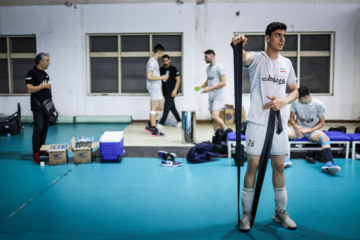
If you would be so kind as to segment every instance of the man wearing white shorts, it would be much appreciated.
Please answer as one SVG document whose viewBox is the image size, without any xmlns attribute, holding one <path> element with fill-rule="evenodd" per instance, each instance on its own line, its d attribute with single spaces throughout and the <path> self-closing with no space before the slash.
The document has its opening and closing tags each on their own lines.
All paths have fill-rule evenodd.
<svg viewBox="0 0 360 240">
<path fill-rule="evenodd" d="M 272 219 L 286 228 L 294 231 L 298 227 L 286 211 L 287 201 L 287 192 L 285 186 L 284 163 L 286 154 L 288 150 L 287 123 L 288 115 L 286 111 L 286 105 L 294 101 L 297 97 L 298 93 L 295 73 L 290 60 L 278 54 L 283 48 L 285 43 L 286 29 L 286 24 L 275 22 L 267 26 L 265 34 L 265 38 L 267 42 L 267 46 L 265 51 L 259 53 L 243 51 L 243 65 L 248 68 L 250 76 L 251 92 L 250 100 L 251 98 L 249 113 L 247 118 L 246 141 L 246 149 L 248 162 L 244 180 L 244 187 L 242 193 L 242 202 L 243 212 L 241 220 L 238 227 L 240 231 L 245 232 L 250 231 L 250 226 L 251 214 L 254 196 L 254 189 L 256 176 L 268 126 L 269 115 L 270 109 L 274 111 L 280 111 L 277 123 L 282 125 L 283 131 L 277 135 L 278 125 L 274 128 L 275 133 L 272 141 L 272 145 L 270 150 L 272 171 L 272 180 L 275 193 L 275 213 Z M 240 43 L 245 46 L 247 42 L 247 38 L 243 35 L 233 36 L 232 43 L 236 45 Z M 286 97 L 286 84 L 290 90 L 290 94 Z"/>
<path fill-rule="evenodd" d="M 219 117 L 221 109 L 223 108 L 224 104 L 225 97 L 226 97 L 224 88 L 226 85 L 226 76 L 224 67 L 219 63 L 215 61 L 215 52 L 212 50 L 208 50 L 204 52 L 205 56 L 205 62 L 210 64 L 206 70 L 207 76 L 207 80 L 201 86 L 196 88 L 203 88 L 202 93 L 209 93 L 209 110 L 211 114 L 212 122 L 214 131 L 220 128 L 226 130 L 225 122 Z"/>
<path fill-rule="evenodd" d="M 165 135 L 157 130 L 156 126 L 156 119 L 158 115 L 163 109 L 163 103 L 162 84 L 161 80 L 167 80 L 169 76 L 166 75 L 160 76 L 159 65 L 157 60 L 162 57 L 165 50 L 163 46 L 157 43 L 154 48 L 154 53 L 152 57 L 148 60 L 146 68 L 147 79 L 146 83 L 147 85 L 147 89 L 150 95 L 150 120 L 145 129 L 145 131 L 150 132 L 153 136 L 162 137 Z"/>
<path fill-rule="evenodd" d="M 303 137 L 305 137 L 311 141 L 318 142 L 321 146 L 322 150 L 322 155 L 325 162 L 321 169 L 326 173 L 333 175 L 337 174 L 341 169 L 340 167 L 335 165 L 333 159 L 332 153 L 331 151 L 330 140 L 325 133 L 319 130 L 325 125 L 325 109 L 324 105 L 320 100 L 312 98 L 310 95 L 310 90 L 306 87 L 301 87 L 298 89 L 299 93 L 299 99 L 291 104 L 290 113 L 290 122 L 292 126 L 288 129 L 288 133 L 289 139 L 297 139 Z"/>
</svg>

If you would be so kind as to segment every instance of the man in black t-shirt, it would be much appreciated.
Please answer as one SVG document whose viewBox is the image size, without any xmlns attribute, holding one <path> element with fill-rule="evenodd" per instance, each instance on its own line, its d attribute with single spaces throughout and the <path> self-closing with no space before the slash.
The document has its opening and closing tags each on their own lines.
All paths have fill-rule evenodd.
<svg viewBox="0 0 360 240">
<path fill-rule="evenodd" d="M 27 73 L 26 78 L 26 87 L 27 93 L 31 93 L 31 109 L 33 113 L 34 123 L 34 127 L 32 139 L 33 147 L 33 159 L 34 163 L 40 163 L 40 156 L 48 156 L 48 153 L 45 151 L 40 152 L 40 147 L 45 143 L 48 129 L 50 121 L 50 119 L 44 112 L 39 104 L 44 100 L 52 98 L 51 89 L 51 85 L 47 82 L 51 81 L 48 75 L 44 70 L 46 70 L 50 64 L 49 54 L 41 52 L 36 56 L 35 61 L 36 65 Z"/>
<path fill-rule="evenodd" d="M 179 87 L 180 83 L 180 75 L 178 71 L 174 66 L 170 65 L 171 61 L 170 56 L 168 55 L 163 55 L 162 59 L 164 66 L 160 68 L 160 75 L 168 75 L 169 77 L 167 81 L 163 80 L 162 85 L 162 89 L 163 95 L 165 99 L 163 115 L 158 125 L 157 126 L 158 129 L 162 129 L 168 116 L 170 110 L 172 112 L 175 117 L 177 121 L 177 123 L 176 127 L 181 127 L 181 119 L 177 111 L 175 104 L 174 99 L 177 94 L 177 91 Z"/>
</svg>

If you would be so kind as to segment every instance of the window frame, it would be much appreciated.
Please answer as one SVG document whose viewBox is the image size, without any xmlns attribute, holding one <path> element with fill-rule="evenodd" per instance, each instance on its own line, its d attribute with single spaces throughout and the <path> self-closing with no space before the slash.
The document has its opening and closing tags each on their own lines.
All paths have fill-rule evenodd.
<svg viewBox="0 0 360 240">
<path fill-rule="evenodd" d="M 166 51 L 166 49 L 164 54 L 167 54 L 171 57 L 181 57 L 181 66 L 183 65 L 183 32 L 154 32 L 150 33 L 86 33 L 86 47 L 87 55 L 86 59 L 87 69 L 87 95 L 90 96 L 149 96 L 149 93 L 123 93 L 121 88 L 122 80 L 121 57 L 145 57 L 150 58 L 153 54 L 153 35 L 160 36 L 158 35 L 171 36 L 181 36 L 181 51 Z M 91 84 L 91 57 L 118 57 L 118 93 L 92 93 Z M 94 36 L 117 36 L 118 40 L 118 52 L 90 52 L 90 38 Z M 124 36 L 145 36 L 143 35 L 149 36 L 149 51 L 135 52 L 121 52 L 121 37 Z M 182 80 L 180 86 L 182 91 L 177 95 L 179 96 L 183 95 L 183 82 Z M 144 73 L 144 84 L 146 84 L 146 73 Z M 183 67 L 181 67 L 181 71 L 180 75 L 182 77 Z"/>
<path fill-rule="evenodd" d="M 297 65 L 296 67 L 297 71 L 296 74 L 298 86 L 299 88 L 301 85 L 300 72 L 300 63 L 301 65 L 300 58 L 303 57 L 329 57 L 330 66 L 329 67 L 329 93 L 311 93 L 311 95 L 322 96 L 334 96 L 334 69 L 335 41 L 335 31 L 320 31 L 322 32 L 314 31 L 301 31 L 299 32 L 286 32 L 286 35 L 297 36 L 297 51 L 280 51 L 280 54 L 285 57 L 296 57 L 297 61 Z M 301 39 L 300 41 L 302 35 L 330 35 L 330 51 L 301 51 Z M 234 35 L 238 35 L 241 34 L 247 36 L 260 36 L 258 35 L 264 36 L 264 42 L 265 50 L 267 46 L 267 42 L 265 38 L 265 34 L 262 32 L 235 32 Z M 242 93 L 245 95 L 250 95 L 250 93 Z M 258 50 L 253 52 L 259 52 Z M 246 51 L 246 45 L 245 48 Z"/>
<path fill-rule="evenodd" d="M 0 96 L 28 96 L 31 94 L 29 93 L 14 93 L 14 88 L 13 69 L 12 59 L 33 59 L 35 62 L 35 58 L 37 54 L 38 53 L 11 53 L 11 38 L 35 38 L 35 45 L 37 40 L 35 34 L 32 34 L 28 35 L 0 35 L 0 38 L 5 38 L 6 40 L 6 45 L 7 53 L 0 53 L 0 59 L 6 59 L 8 63 L 8 75 L 9 89 L 9 93 L 0 93 Z M 25 77 L 26 73 L 24 73 L 24 86 L 25 84 Z"/>
</svg>

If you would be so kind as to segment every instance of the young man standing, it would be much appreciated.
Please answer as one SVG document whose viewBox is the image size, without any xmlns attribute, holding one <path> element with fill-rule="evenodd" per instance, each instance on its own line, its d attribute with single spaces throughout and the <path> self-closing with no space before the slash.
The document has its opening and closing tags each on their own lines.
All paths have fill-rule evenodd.
<svg viewBox="0 0 360 240">
<path fill-rule="evenodd" d="M 255 181 L 261 153 L 264 146 L 265 136 L 268 128 L 269 110 L 280 111 L 280 118 L 277 120 L 280 125 L 280 120 L 283 129 L 275 127 L 273 142 L 270 152 L 271 157 L 272 175 L 272 180 L 275 193 L 275 213 L 272 219 L 281 224 L 286 228 L 292 230 L 296 230 L 297 226 L 286 211 L 287 199 L 287 192 L 285 186 L 284 163 L 288 147 L 287 123 L 288 119 L 286 109 L 286 105 L 292 102 L 298 97 L 298 93 L 295 73 L 290 60 L 278 54 L 283 48 L 285 43 L 286 29 L 286 24 L 275 22 L 268 25 L 266 29 L 265 36 L 267 44 L 266 50 L 259 53 L 243 51 L 243 65 L 248 68 L 250 76 L 251 90 L 251 98 L 249 113 L 247 118 L 246 141 L 246 148 L 248 163 L 244 180 L 244 187 L 242 193 L 242 203 L 243 211 L 242 218 L 239 224 L 239 230 L 245 232 L 250 230 L 250 223 L 254 192 Z M 239 35 L 232 38 L 233 44 L 241 44 L 246 45 L 248 39 L 243 35 Z M 286 97 L 286 84 L 290 89 L 290 94 Z"/>
<path fill-rule="evenodd" d="M 291 104 L 290 113 L 290 122 L 292 126 L 288 130 L 289 139 L 295 139 L 303 137 L 303 136 L 314 142 L 318 142 L 321 146 L 322 150 L 321 150 L 323 158 L 325 161 L 325 165 L 321 168 L 325 173 L 329 173 L 333 175 L 337 174 L 341 169 L 340 167 L 335 165 L 333 159 L 332 153 L 331 151 L 330 140 L 325 133 L 319 130 L 325 125 L 325 108 L 323 103 L 319 100 L 315 99 L 310 96 L 310 90 L 306 87 L 301 87 L 298 89 L 299 93 L 299 99 Z"/>
<path fill-rule="evenodd" d="M 164 66 L 160 68 L 160 75 L 168 75 L 169 77 L 167 81 L 163 80 L 162 87 L 162 92 L 165 99 L 164 109 L 162 118 L 157 126 L 158 129 L 163 129 L 170 110 L 172 112 L 177 121 L 177 123 L 176 127 L 181 127 L 181 119 L 176 108 L 174 99 L 177 94 L 178 89 L 180 85 L 180 74 L 176 68 L 176 67 L 170 65 L 171 61 L 171 59 L 169 55 L 163 55 L 162 59 Z"/>
<path fill-rule="evenodd" d="M 152 57 L 148 60 L 146 68 L 147 84 L 147 89 L 150 95 L 150 120 L 145 129 L 145 130 L 153 134 L 152 136 L 162 137 L 165 135 L 157 130 L 156 126 L 156 119 L 159 112 L 163 110 L 163 101 L 162 88 L 162 84 L 161 80 L 166 80 L 170 77 L 165 75 L 160 76 L 159 65 L 157 60 L 162 57 L 165 50 L 163 46 L 158 43 L 154 48 L 154 53 Z"/>
<path fill-rule="evenodd" d="M 214 131 L 220 128 L 226 130 L 225 122 L 219 117 L 220 111 L 224 105 L 224 101 L 226 96 L 224 88 L 226 85 L 226 76 L 224 67 L 220 63 L 216 62 L 215 57 L 215 52 L 212 50 L 208 50 L 203 53 L 205 54 L 204 58 L 205 62 L 209 64 L 206 70 L 207 75 L 207 79 L 201 86 L 195 88 L 202 88 L 204 93 L 209 93 L 209 110 L 211 114 L 212 122 Z"/>
<path fill-rule="evenodd" d="M 50 63 L 49 54 L 41 52 L 35 57 L 35 66 L 27 73 L 26 78 L 26 87 L 27 93 L 31 93 L 31 109 L 33 113 L 34 124 L 32 140 L 33 148 L 33 163 L 40 163 L 40 156 L 48 156 L 48 153 L 45 151 L 40 152 L 40 149 L 43 144 L 45 144 L 48 129 L 50 122 L 50 117 L 47 116 L 37 102 L 41 103 L 42 102 L 47 99 L 52 99 L 51 89 L 51 85 L 49 84 L 50 78 L 44 70 L 48 69 Z"/>
</svg>

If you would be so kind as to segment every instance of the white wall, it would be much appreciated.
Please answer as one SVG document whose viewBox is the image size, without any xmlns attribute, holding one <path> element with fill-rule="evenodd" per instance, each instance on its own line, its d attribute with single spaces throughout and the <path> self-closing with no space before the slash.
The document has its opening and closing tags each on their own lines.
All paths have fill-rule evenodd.
<svg viewBox="0 0 360 240">
<path fill-rule="evenodd" d="M 23 34 L 36 34 L 38 51 L 50 52 L 51 65 L 47 71 L 50 75 L 53 89 L 53 97 L 57 108 L 62 115 L 132 115 L 135 120 L 149 119 L 149 96 L 87 96 L 87 74 L 85 33 L 183 32 L 183 95 L 176 98 L 177 110 L 197 110 L 197 119 L 210 119 L 206 94 L 201 95 L 194 91 L 194 86 L 202 84 L 206 78 L 205 69 L 206 65 L 203 59 L 203 52 L 208 49 L 215 49 L 216 59 L 224 65 L 227 71 L 227 103 L 234 104 L 233 63 L 232 49 L 229 45 L 233 32 L 264 32 L 267 24 L 273 21 L 283 21 L 289 26 L 288 31 L 335 31 L 335 76 L 333 96 L 319 96 L 327 108 L 327 119 L 338 120 L 360 120 L 359 88 L 360 90 L 360 4 L 251 4 L 215 3 L 200 5 L 189 3 L 178 5 L 171 3 L 140 4 L 77 5 L 77 9 L 60 6 L 21 6 L 0 8 L 0 35 Z M 29 96 L 0 96 L 0 113 L 9 114 L 15 112 L 17 102 L 21 102 L 23 115 L 31 115 Z M 244 95 L 242 100 L 246 110 L 249 110 L 249 96 Z M 240 17 L 234 14 L 240 10 Z"/>
</svg>

